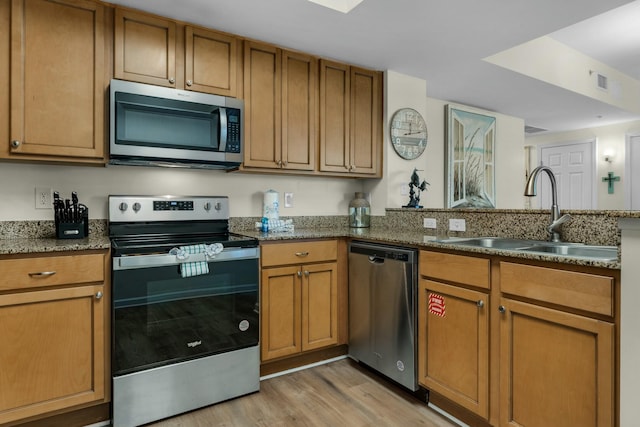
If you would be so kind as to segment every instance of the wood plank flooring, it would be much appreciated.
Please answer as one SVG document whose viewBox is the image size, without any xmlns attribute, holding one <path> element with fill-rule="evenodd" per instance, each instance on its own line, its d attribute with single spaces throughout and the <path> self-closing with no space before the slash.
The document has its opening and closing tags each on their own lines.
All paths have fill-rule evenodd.
<svg viewBox="0 0 640 427">
<path fill-rule="evenodd" d="M 457 427 L 455 425 L 400 388 L 378 377 L 349 359 L 338 361 L 262 381 L 260 392 L 214 405 L 147 425 L 147 427 L 299 427 L 335 427 L 339 426 L 358 427 L 403 427 L 412 426 L 435 427 Z"/>
</svg>

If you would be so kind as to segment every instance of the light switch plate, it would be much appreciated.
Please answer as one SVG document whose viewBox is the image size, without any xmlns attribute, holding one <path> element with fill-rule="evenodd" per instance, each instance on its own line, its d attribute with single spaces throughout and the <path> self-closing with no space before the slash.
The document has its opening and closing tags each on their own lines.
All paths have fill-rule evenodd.
<svg viewBox="0 0 640 427">
<path fill-rule="evenodd" d="M 437 228 L 437 223 L 435 218 L 424 218 L 423 220 L 423 224 L 424 228 L 435 229 Z"/>
<path fill-rule="evenodd" d="M 449 230 L 452 231 L 466 231 L 466 227 L 465 220 L 463 219 L 449 219 Z"/>
</svg>

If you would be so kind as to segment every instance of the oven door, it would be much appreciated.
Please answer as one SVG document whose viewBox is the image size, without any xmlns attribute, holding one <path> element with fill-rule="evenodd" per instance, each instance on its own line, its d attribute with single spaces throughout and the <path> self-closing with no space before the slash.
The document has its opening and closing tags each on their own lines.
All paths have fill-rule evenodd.
<svg viewBox="0 0 640 427">
<path fill-rule="evenodd" d="M 207 260 L 209 273 L 184 278 L 181 273 L 182 262 L 171 255 L 139 255 L 119 256 L 113 257 L 113 340 L 112 367 L 113 377 L 183 361 L 258 345 L 259 335 L 258 276 L 258 248 L 227 248 L 213 259 Z M 190 257 L 189 262 L 198 261 Z"/>
</svg>

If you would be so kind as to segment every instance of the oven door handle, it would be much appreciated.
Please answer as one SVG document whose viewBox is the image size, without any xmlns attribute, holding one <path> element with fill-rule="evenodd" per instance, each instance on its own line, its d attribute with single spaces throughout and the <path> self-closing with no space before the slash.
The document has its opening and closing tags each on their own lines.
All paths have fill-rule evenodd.
<svg viewBox="0 0 640 427">
<path fill-rule="evenodd" d="M 259 248 L 227 248 L 222 252 L 212 257 L 207 257 L 205 253 L 195 254 L 191 254 L 187 260 L 179 260 L 175 255 L 167 254 L 137 255 L 129 255 L 113 257 L 113 270 L 121 270 L 160 267 L 164 266 L 179 265 L 183 263 L 196 262 L 220 262 L 247 259 L 257 259 L 259 256 Z"/>
</svg>

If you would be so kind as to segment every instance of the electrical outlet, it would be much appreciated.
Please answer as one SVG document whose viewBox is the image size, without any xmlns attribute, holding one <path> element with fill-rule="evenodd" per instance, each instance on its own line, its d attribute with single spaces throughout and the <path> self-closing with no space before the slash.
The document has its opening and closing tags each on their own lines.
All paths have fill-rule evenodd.
<svg viewBox="0 0 640 427">
<path fill-rule="evenodd" d="M 35 209 L 52 209 L 52 189 L 45 187 L 35 187 Z"/>
<path fill-rule="evenodd" d="M 449 230 L 452 231 L 466 231 L 466 227 L 465 220 L 463 219 L 449 219 Z"/>
<path fill-rule="evenodd" d="M 424 228 L 436 229 L 437 227 L 437 223 L 435 218 L 424 218 L 423 220 L 423 224 Z"/>
<path fill-rule="evenodd" d="M 401 184 L 400 188 L 400 192 L 401 196 L 407 196 L 409 193 L 409 186 L 406 184 Z"/>
<path fill-rule="evenodd" d="M 293 207 L 293 193 L 291 192 L 285 192 L 284 195 L 284 206 L 285 208 L 289 208 Z"/>
</svg>

